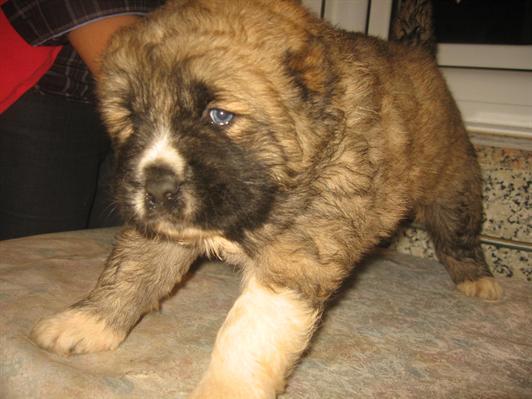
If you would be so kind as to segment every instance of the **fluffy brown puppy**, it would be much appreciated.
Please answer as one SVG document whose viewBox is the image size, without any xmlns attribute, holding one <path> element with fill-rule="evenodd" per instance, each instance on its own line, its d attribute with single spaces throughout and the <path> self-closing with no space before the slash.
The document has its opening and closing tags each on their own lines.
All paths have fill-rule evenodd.
<svg viewBox="0 0 532 399">
<path fill-rule="evenodd" d="M 478 240 L 481 220 L 481 182 L 479 169 L 458 110 L 429 52 L 420 47 L 412 47 L 339 31 L 310 14 L 293 0 L 184 0 L 171 2 L 139 24 L 116 35 L 106 54 L 99 89 L 101 108 L 118 155 L 117 196 L 128 225 L 120 235 L 95 289 L 83 300 L 63 312 L 36 324 L 31 336 L 42 347 L 60 353 L 82 353 L 116 348 L 143 314 L 157 306 L 200 254 L 213 254 L 243 268 L 243 290 L 217 336 L 209 368 L 191 397 L 196 398 L 273 398 L 284 388 L 286 377 L 308 343 L 325 303 L 357 262 L 383 238 L 391 234 L 402 219 L 411 214 L 426 225 L 434 239 L 438 255 L 454 282 L 467 295 L 497 300 L 502 292 L 486 266 Z"/>
</svg>

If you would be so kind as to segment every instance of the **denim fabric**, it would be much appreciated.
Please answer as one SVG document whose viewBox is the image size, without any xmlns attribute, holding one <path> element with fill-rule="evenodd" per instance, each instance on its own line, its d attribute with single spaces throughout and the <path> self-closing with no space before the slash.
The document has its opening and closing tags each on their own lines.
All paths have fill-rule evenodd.
<svg viewBox="0 0 532 399">
<path fill-rule="evenodd" d="M 93 105 L 69 101 L 59 96 L 46 95 L 31 90 L 0 116 L 0 239 L 50 232 L 116 225 L 119 221 L 110 204 L 108 186 L 110 147 L 108 138 Z M 99 181 L 99 175 L 104 175 L 106 180 Z"/>
</svg>

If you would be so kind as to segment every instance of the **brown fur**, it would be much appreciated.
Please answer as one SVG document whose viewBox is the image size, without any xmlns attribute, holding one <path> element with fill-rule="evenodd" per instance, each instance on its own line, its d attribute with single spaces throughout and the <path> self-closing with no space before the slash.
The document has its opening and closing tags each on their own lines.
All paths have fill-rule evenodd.
<svg viewBox="0 0 532 399">
<path fill-rule="evenodd" d="M 431 0 L 401 0 L 396 2 L 396 8 L 395 13 L 397 14 L 393 19 L 394 22 L 390 34 L 390 40 L 400 41 L 411 46 L 416 46 L 423 47 L 434 56 L 437 52 L 436 41 L 434 36 L 432 20 L 433 19 L 432 12 Z"/>
<path fill-rule="evenodd" d="M 243 268 L 246 300 L 237 301 L 218 338 L 209 370 L 193 397 L 198 398 L 225 397 L 260 398 L 273 397 L 284 387 L 284 379 L 306 344 L 325 302 L 354 267 L 382 238 L 391 235 L 401 220 L 412 214 L 427 226 L 434 239 L 438 257 L 465 294 L 494 300 L 502 295 L 483 258 L 478 236 L 481 222 L 481 179 L 477 162 L 457 108 L 431 54 L 422 49 L 339 31 L 311 15 L 293 1 L 254 0 L 173 0 L 143 22 L 117 35 L 106 54 L 99 90 L 102 112 L 118 152 L 118 197 L 129 225 L 119 238 L 94 291 L 71 309 L 95 316 L 123 338 L 143 314 L 156 306 L 160 298 L 168 293 L 200 253 L 215 254 Z M 82 323 L 77 327 L 56 316 L 33 332 L 37 343 L 42 343 L 41 336 L 79 336 L 93 331 Z M 209 110 L 218 108 L 234 113 L 235 119 L 222 128 L 209 123 Z M 225 365 L 235 349 L 250 363 L 244 374 Z M 58 346 L 42 345 L 57 352 L 81 352 L 65 338 Z M 171 189 L 155 201 L 146 187 L 170 185 Z M 279 300 L 288 315 L 279 315 L 267 300 Z"/>
</svg>

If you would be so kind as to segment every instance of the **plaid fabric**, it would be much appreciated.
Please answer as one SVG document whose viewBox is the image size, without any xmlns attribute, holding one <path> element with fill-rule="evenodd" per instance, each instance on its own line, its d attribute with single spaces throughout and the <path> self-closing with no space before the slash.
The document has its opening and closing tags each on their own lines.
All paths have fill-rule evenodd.
<svg viewBox="0 0 532 399">
<path fill-rule="evenodd" d="M 107 17 L 119 15 L 143 15 L 162 4 L 164 0 L 37 0 L 9 0 L 1 6 L 5 14 L 16 31 L 31 45 L 64 45 L 53 66 L 41 79 L 36 86 L 38 90 L 51 94 L 61 95 L 76 101 L 89 102 L 93 100 L 92 88 L 93 84 L 92 78 L 86 66 L 68 42 L 66 34 L 77 27 Z"/>
</svg>

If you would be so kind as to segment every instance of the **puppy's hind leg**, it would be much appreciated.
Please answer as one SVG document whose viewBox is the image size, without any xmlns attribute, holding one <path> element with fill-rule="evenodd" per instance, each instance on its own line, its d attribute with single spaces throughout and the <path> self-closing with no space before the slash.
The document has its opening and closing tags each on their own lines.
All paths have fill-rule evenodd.
<svg viewBox="0 0 532 399">
<path fill-rule="evenodd" d="M 84 299 L 71 306 L 66 310 L 53 316 L 40 320 L 34 327 L 31 333 L 32 340 L 43 348 L 61 354 L 95 352 L 115 349 L 124 339 L 130 330 L 143 314 L 158 306 L 160 298 L 168 294 L 174 286 L 188 270 L 197 255 L 196 250 L 158 239 L 148 239 L 133 229 L 126 229 L 120 235 L 94 290 Z"/>
<path fill-rule="evenodd" d="M 450 180 L 442 179 L 444 181 L 449 181 L 445 189 L 434 193 L 432 202 L 418 207 L 416 218 L 425 224 L 434 242 L 437 257 L 444 265 L 459 290 L 468 296 L 474 296 L 490 300 L 498 300 L 502 295 L 502 289 L 491 273 L 486 263 L 480 244 L 479 238 L 481 227 L 482 208 L 481 195 L 481 181 L 476 162 L 472 162 L 469 167 L 455 172 Z"/>
</svg>

